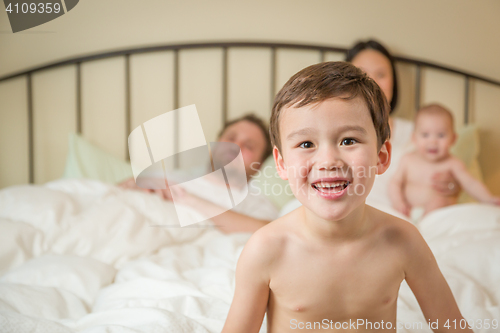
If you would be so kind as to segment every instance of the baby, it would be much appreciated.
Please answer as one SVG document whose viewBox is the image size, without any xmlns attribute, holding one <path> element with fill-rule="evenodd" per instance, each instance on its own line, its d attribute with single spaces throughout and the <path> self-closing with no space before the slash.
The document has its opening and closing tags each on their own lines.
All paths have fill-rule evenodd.
<svg viewBox="0 0 500 333">
<path fill-rule="evenodd" d="M 443 196 L 432 188 L 431 176 L 437 172 L 450 172 L 465 191 L 481 202 L 500 205 L 500 198 L 493 197 L 484 184 L 473 178 L 468 172 L 464 163 L 450 154 L 450 148 L 454 144 L 456 137 L 453 124 L 453 117 L 450 111 L 439 105 L 432 104 L 418 111 L 415 121 L 415 128 L 413 136 L 413 140 L 416 147 L 415 151 L 404 156 L 401 160 L 400 165 L 393 178 L 389 188 L 389 195 L 395 209 L 408 216 L 416 214 L 420 215 L 418 211 L 424 215 L 435 209 L 455 204 L 459 193 L 455 196 Z"/>
<path fill-rule="evenodd" d="M 383 173 L 390 165 L 391 147 L 389 140 L 390 131 L 388 121 L 389 107 L 382 92 L 375 82 L 351 64 L 342 62 L 325 62 L 308 67 L 293 76 L 276 96 L 271 117 L 271 136 L 274 147 L 273 154 L 280 177 L 288 180 L 295 196 L 302 203 L 301 207 L 261 228 L 250 238 L 239 259 L 236 271 L 235 295 L 223 331 L 224 333 L 247 332 L 258 333 L 267 310 L 267 333 L 278 333 L 304 329 L 308 332 L 339 331 L 395 331 L 398 326 L 396 319 L 398 291 L 402 281 L 406 280 L 416 297 L 427 320 L 438 323 L 434 332 L 473 332 L 470 330 L 444 326 L 463 319 L 450 289 L 439 269 L 431 251 L 417 230 L 412 224 L 365 205 L 365 200 L 374 182 L 375 175 Z"/>
</svg>

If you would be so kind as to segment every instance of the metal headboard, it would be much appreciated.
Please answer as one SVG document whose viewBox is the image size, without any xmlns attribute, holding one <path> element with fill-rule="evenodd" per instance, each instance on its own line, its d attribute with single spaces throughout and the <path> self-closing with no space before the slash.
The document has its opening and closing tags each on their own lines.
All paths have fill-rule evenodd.
<svg viewBox="0 0 500 333">
<path fill-rule="evenodd" d="M 123 56 L 125 60 L 125 71 L 126 91 L 125 95 L 126 133 L 125 138 L 131 131 L 131 105 L 130 96 L 131 88 L 130 65 L 130 55 L 137 54 L 162 51 L 174 51 L 174 82 L 173 103 L 175 109 L 179 108 L 179 51 L 190 49 L 219 48 L 223 50 L 222 67 L 222 123 L 226 122 L 228 113 L 228 48 L 266 48 L 271 50 L 271 96 L 275 95 L 276 91 L 277 49 L 311 50 L 320 52 L 322 61 L 324 61 L 326 52 L 346 53 L 347 49 L 340 47 L 317 45 L 264 42 L 214 42 L 209 43 L 176 44 L 126 49 L 78 57 L 51 63 L 0 77 L 0 82 L 22 76 L 27 76 L 28 125 L 29 179 L 30 183 L 34 183 L 34 157 L 33 114 L 33 90 L 32 75 L 36 72 L 71 64 L 76 65 L 76 128 L 78 133 L 82 133 L 82 99 L 81 64 L 88 61 Z M 465 78 L 464 93 L 465 98 L 464 121 L 466 125 L 469 121 L 469 92 L 470 78 L 499 86 L 500 82 L 492 79 L 433 63 L 406 57 L 394 56 L 396 61 L 416 66 L 415 85 L 415 108 L 419 110 L 421 97 L 421 68 L 432 68 L 460 75 Z"/>
</svg>

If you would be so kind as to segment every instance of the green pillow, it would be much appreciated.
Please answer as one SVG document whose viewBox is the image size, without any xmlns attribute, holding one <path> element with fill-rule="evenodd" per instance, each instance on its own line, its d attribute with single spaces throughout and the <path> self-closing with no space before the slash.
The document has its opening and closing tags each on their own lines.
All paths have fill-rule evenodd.
<svg viewBox="0 0 500 333">
<path fill-rule="evenodd" d="M 120 159 L 92 144 L 78 134 L 70 133 L 69 138 L 69 146 L 66 164 L 63 178 L 85 178 L 94 179 L 109 183 L 115 184 L 125 179 L 133 177 L 132 171 L 130 163 Z"/>
<path fill-rule="evenodd" d="M 280 209 L 294 197 L 289 186 L 288 181 L 282 180 L 279 176 L 276 169 L 274 158 L 271 156 L 265 160 L 260 169 L 252 178 L 250 185 L 258 188 L 262 194 L 268 198 L 274 204 Z"/>
<path fill-rule="evenodd" d="M 471 168 L 477 158 L 478 158 L 480 150 L 479 145 L 479 136 L 478 129 L 476 125 L 467 125 L 457 131 L 457 139 L 454 145 L 451 149 L 451 153 L 462 160 L 466 164 L 467 168 Z"/>
<path fill-rule="evenodd" d="M 472 176 L 480 181 L 483 179 L 478 158 L 480 150 L 479 131 L 477 125 L 467 125 L 457 131 L 457 140 L 455 144 L 451 149 L 451 153 L 462 160 L 466 165 L 468 170 L 472 175 Z M 475 200 L 464 191 L 462 191 L 458 201 L 460 203 L 474 202 Z"/>
</svg>

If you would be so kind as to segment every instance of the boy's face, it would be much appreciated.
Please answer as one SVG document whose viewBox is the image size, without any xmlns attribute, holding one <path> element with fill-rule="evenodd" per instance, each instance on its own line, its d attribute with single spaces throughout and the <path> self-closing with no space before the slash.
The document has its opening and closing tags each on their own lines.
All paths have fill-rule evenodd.
<svg viewBox="0 0 500 333">
<path fill-rule="evenodd" d="M 455 141 L 456 137 L 453 130 L 453 125 L 450 118 L 446 115 L 442 114 L 424 114 L 419 116 L 418 116 L 414 133 L 413 138 L 415 144 L 418 152 L 422 157 L 430 161 L 435 162 L 439 161 L 449 156 L 449 150 Z"/>
<path fill-rule="evenodd" d="M 280 177 L 288 179 L 293 193 L 302 204 L 318 216 L 329 221 L 340 220 L 346 217 L 364 202 L 373 184 L 375 175 L 383 173 L 390 164 L 390 143 L 386 142 L 378 153 L 376 132 L 368 108 L 361 98 L 346 100 L 334 98 L 322 102 L 298 108 L 289 107 L 284 109 L 280 121 L 281 152 L 275 147 L 273 152 Z"/>
</svg>

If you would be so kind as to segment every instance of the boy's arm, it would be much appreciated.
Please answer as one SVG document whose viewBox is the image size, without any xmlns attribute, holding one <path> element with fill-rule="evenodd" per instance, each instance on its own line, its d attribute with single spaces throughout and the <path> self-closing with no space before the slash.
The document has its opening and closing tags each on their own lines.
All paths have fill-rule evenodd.
<svg viewBox="0 0 500 333">
<path fill-rule="evenodd" d="M 255 333 L 259 332 L 267 307 L 269 295 L 269 265 L 272 255 L 269 251 L 268 243 L 259 231 L 247 242 L 238 262 L 236 272 L 236 280 L 235 293 L 233 299 L 222 333 Z"/>
<path fill-rule="evenodd" d="M 388 194 L 391 201 L 393 207 L 398 211 L 407 216 L 409 216 L 411 207 L 406 200 L 404 193 L 405 177 L 407 165 L 407 159 L 408 161 L 407 154 L 400 159 L 400 164 L 393 177 L 389 183 L 388 188 Z"/>
<path fill-rule="evenodd" d="M 460 329 L 460 325 L 455 326 L 453 323 L 459 323 L 463 319 L 450 288 L 440 270 L 433 254 L 425 241 L 416 228 L 412 225 L 407 223 L 408 232 L 407 239 L 405 239 L 405 252 L 408 259 L 405 271 L 405 278 L 408 284 L 415 296 L 426 319 L 431 322 L 438 322 L 438 328 L 433 332 L 473 332 L 470 328 Z M 444 326 L 448 323 L 448 327 Z"/>
<path fill-rule="evenodd" d="M 500 198 L 496 197 L 492 195 L 484 184 L 474 178 L 468 171 L 464 163 L 457 159 L 453 159 L 452 166 L 451 170 L 454 176 L 457 180 L 462 188 L 476 199 L 481 202 L 495 204 L 500 206 Z"/>
</svg>

